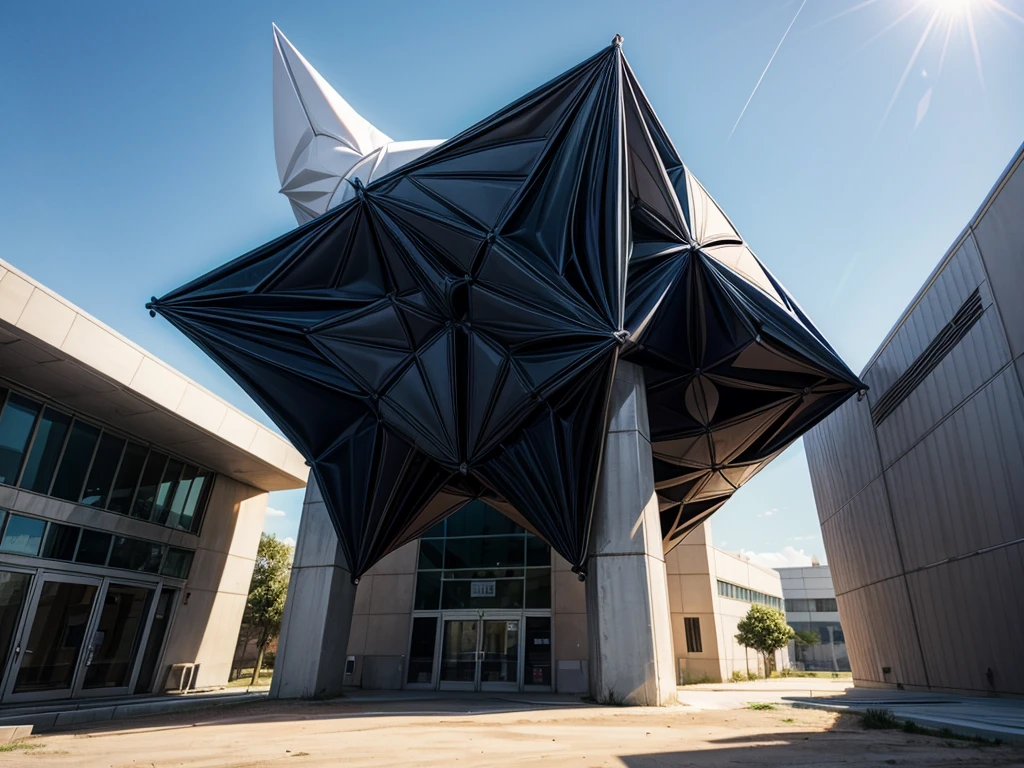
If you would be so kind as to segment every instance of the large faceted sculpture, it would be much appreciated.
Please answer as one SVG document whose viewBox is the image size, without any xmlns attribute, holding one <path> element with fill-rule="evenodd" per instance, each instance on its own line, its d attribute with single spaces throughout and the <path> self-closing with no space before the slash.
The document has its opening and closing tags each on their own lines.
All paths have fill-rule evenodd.
<svg viewBox="0 0 1024 768">
<path fill-rule="evenodd" d="M 620 358 L 643 367 L 664 549 L 668 550 L 789 444 L 863 386 L 747 246 L 734 226 L 683 164 L 616 44 L 472 127 L 385 173 L 354 173 L 394 145 L 356 114 L 276 31 L 275 82 L 275 99 L 298 98 L 291 141 L 276 131 L 283 186 L 300 220 L 324 212 L 295 230 L 150 303 L 222 366 L 259 403 L 308 459 L 354 577 L 473 498 L 481 498 L 543 537 L 582 574 L 586 560 L 614 372 Z M 320 93 L 332 109 L 318 107 L 310 93 Z"/>
</svg>

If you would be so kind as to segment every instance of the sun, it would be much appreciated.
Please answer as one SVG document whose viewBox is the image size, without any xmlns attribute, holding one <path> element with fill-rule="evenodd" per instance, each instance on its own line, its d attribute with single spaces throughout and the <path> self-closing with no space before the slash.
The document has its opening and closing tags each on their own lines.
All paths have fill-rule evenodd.
<svg viewBox="0 0 1024 768">
<path fill-rule="evenodd" d="M 930 0 L 930 2 L 939 13 L 949 16 L 957 16 L 969 14 L 973 6 L 979 4 L 974 0 Z"/>
</svg>

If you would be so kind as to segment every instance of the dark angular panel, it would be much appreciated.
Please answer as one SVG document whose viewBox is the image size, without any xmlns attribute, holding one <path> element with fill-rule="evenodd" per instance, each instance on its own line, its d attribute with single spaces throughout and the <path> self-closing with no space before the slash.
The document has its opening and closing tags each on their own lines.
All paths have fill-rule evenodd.
<svg viewBox="0 0 1024 768">
<path fill-rule="evenodd" d="M 724 213 L 686 168 L 615 43 L 575 68 L 367 187 L 355 184 L 354 197 L 327 213 L 150 304 L 202 348 L 250 393 L 308 460 L 355 576 L 472 499 L 480 499 L 546 539 L 578 572 L 584 570 L 605 436 L 610 386 L 620 356 L 645 368 L 656 489 L 666 550 L 722 505 L 735 490 L 862 385 L 748 247 Z"/>
</svg>

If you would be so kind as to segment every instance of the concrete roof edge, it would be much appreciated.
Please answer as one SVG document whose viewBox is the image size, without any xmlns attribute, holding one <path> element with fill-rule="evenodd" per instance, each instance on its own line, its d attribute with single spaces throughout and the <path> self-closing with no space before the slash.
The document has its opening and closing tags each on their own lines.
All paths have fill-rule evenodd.
<svg viewBox="0 0 1024 768">
<path fill-rule="evenodd" d="M 270 490 L 305 487 L 309 470 L 302 472 L 299 468 L 306 469 L 305 460 L 284 436 L 271 429 L 162 360 L 97 318 L 0 257 L 0 269 L 11 273 L 97 328 L 138 353 L 143 361 L 148 361 L 166 371 L 169 377 L 175 377 L 225 408 L 225 412 L 251 425 L 253 434 L 247 445 L 243 445 L 152 398 L 131 383 L 134 376 L 126 382 L 109 373 L 100 370 L 74 355 L 41 339 L 40 342 L 59 350 L 80 366 L 143 399 L 159 409 L 185 422 L 226 446 L 256 460 L 281 475 L 282 483 Z M 272 460 L 255 452 L 252 447 L 269 439 L 281 442 L 284 453 L 282 461 Z M 11 323 L 17 329 L 19 323 Z"/>
</svg>

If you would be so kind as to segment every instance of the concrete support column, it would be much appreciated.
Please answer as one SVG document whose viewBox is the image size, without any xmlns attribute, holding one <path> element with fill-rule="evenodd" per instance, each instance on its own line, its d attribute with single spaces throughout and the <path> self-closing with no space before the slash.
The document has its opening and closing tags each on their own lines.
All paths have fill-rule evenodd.
<svg viewBox="0 0 1024 768">
<path fill-rule="evenodd" d="M 356 593 L 346 561 L 316 482 L 311 475 L 307 487 L 283 618 L 270 694 L 270 698 L 295 698 L 340 696 L 344 682 L 346 658 Z"/>
<path fill-rule="evenodd" d="M 666 573 L 657 498 L 655 492 L 644 378 L 642 368 L 620 360 L 613 387 L 609 427 L 591 537 L 586 590 L 591 695 L 598 701 L 641 706 L 662 706 L 678 702 Z"/>
</svg>

